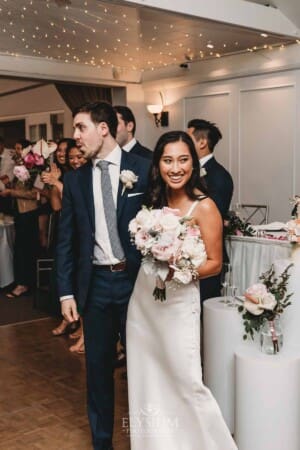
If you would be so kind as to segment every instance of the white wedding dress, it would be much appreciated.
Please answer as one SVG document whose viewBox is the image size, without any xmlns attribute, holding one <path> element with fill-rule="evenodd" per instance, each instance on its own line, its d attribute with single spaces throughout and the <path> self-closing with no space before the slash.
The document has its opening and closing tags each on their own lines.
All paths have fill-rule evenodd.
<svg viewBox="0 0 300 450">
<path fill-rule="evenodd" d="M 199 282 L 193 282 L 188 285 L 175 286 L 173 282 L 166 283 L 166 301 L 162 302 L 153 298 L 156 277 L 147 275 L 141 267 L 129 304 L 127 320 L 127 360 L 131 450 L 236 450 L 237 448 L 225 423 L 218 406 L 209 389 L 203 386 L 200 351 L 200 303 Z"/>
</svg>

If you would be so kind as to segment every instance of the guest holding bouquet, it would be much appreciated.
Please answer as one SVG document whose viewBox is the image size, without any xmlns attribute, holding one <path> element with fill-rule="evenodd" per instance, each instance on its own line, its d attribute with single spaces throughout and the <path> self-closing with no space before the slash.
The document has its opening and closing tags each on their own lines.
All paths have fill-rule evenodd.
<svg viewBox="0 0 300 450">
<path fill-rule="evenodd" d="M 133 240 L 142 253 L 143 260 L 129 305 L 127 320 L 127 359 L 131 445 L 131 450 L 183 450 L 235 450 L 236 446 L 226 426 L 218 406 L 210 391 L 203 385 L 201 369 L 200 344 L 200 297 L 198 280 L 218 274 L 222 266 L 222 219 L 213 201 L 209 198 L 200 178 L 198 157 L 192 139 L 183 131 L 172 131 L 161 136 L 154 151 L 147 198 L 147 206 L 153 209 L 142 209 L 128 226 Z"/>
<path fill-rule="evenodd" d="M 49 156 L 56 149 L 56 144 L 50 146 L 44 141 L 40 141 L 33 146 L 27 139 L 19 139 L 15 145 L 15 160 L 14 175 L 15 177 L 12 188 L 8 188 L 0 193 L 1 196 L 9 196 L 16 199 L 15 228 L 14 261 L 14 276 L 15 286 L 13 290 L 7 294 L 7 298 L 12 298 L 19 297 L 28 293 L 34 282 L 36 255 L 38 250 L 39 227 L 38 226 L 38 207 L 41 196 L 47 196 L 46 192 L 35 187 L 36 180 L 39 174 L 47 165 Z"/>
</svg>

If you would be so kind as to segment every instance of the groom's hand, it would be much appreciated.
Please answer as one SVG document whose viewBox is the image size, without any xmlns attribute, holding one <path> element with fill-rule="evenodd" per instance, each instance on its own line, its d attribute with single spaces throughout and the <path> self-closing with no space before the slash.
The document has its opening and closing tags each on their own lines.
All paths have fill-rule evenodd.
<svg viewBox="0 0 300 450">
<path fill-rule="evenodd" d="M 78 320 L 79 319 L 79 315 L 77 311 L 77 307 L 75 299 L 74 298 L 72 299 L 68 299 L 61 302 L 61 311 L 64 318 L 69 322 L 74 322 Z"/>
</svg>

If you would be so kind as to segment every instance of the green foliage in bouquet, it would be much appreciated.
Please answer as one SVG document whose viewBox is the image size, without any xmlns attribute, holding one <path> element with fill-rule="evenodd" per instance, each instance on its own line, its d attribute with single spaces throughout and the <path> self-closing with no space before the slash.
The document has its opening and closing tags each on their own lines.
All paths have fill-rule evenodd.
<svg viewBox="0 0 300 450">
<path fill-rule="evenodd" d="M 249 337 L 254 338 L 254 333 L 259 332 L 265 321 L 272 321 L 284 311 L 291 303 L 290 299 L 293 294 L 291 293 L 287 294 L 287 286 L 290 276 L 289 272 L 293 264 L 288 265 L 284 271 L 276 278 L 274 266 L 272 263 L 272 267 L 258 278 L 263 282 L 260 284 L 254 285 L 246 291 L 245 296 L 246 298 L 244 304 L 238 307 L 238 310 L 242 315 L 245 332 L 243 339 L 245 340 Z"/>
</svg>

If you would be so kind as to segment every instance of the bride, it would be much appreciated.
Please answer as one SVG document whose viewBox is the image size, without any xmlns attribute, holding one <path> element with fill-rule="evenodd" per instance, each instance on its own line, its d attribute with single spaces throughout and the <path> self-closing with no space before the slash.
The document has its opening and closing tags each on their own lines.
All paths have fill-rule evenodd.
<svg viewBox="0 0 300 450">
<path fill-rule="evenodd" d="M 129 405 L 131 450 L 233 450 L 237 448 L 227 428 L 218 406 L 209 389 L 204 386 L 202 380 L 200 349 L 200 297 L 198 280 L 186 285 L 176 285 L 172 279 L 172 269 L 170 269 L 166 284 L 166 302 L 154 301 L 155 276 L 146 275 L 142 265 L 129 304 L 127 320 L 127 350 Z M 206 249 L 207 261 L 198 268 L 199 279 L 215 275 L 220 272 L 222 263 L 222 223 L 220 215 L 214 203 L 207 195 L 207 191 L 200 178 L 199 162 L 192 139 L 184 132 L 174 131 L 163 134 L 158 141 L 154 153 L 147 198 L 148 205 L 158 209 L 166 206 L 179 210 L 181 216 L 192 216 L 192 222 L 199 226 Z"/>
</svg>

